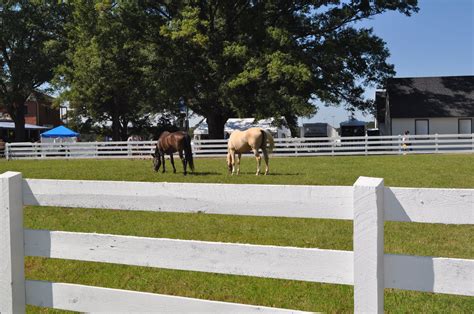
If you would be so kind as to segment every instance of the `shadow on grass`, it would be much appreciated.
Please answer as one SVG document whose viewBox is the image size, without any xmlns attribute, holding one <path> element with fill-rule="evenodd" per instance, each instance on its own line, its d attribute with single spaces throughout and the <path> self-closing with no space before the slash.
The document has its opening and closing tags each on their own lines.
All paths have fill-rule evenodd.
<svg viewBox="0 0 474 314">
<path fill-rule="evenodd" d="M 272 172 L 267 175 L 269 176 L 297 176 L 304 175 L 304 173 L 298 173 L 300 172 L 294 173 L 282 173 L 276 172 Z"/>
<path fill-rule="evenodd" d="M 303 173 L 296 172 L 294 173 L 284 173 L 274 172 L 270 172 L 270 173 L 266 175 L 263 173 L 260 174 L 260 176 L 300 176 L 305 174 Z M 243 172 L 241 171 L 239 175 L 249 175 L 256 176 L 255 173 L 256 172 Z"/>
<path fill-rule="evenodd" d="M 188 175 L 195 176 L 204 176 L 215 175 L 219 175 L 222 173 L 216 172 L 190 172 L 192 173 L 188 173 Z"/>
</svg>

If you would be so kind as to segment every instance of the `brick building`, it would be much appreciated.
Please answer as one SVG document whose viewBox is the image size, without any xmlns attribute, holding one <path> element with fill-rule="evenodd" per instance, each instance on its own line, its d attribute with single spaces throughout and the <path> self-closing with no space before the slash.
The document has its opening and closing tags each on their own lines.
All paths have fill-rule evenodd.
<svg viewBox="0 0 474 314">
<path fill-rule="evenodd" d="M 28 98 L 25 104 L 25 121 L 26 141 L 35 140 L 39 139 L 39 133 L 45 128 L 38 128 L 37 126 L 41 127 L 52 128 L 61 125 L 62 123 L 59 109 L 53 108 L 53 102 L 54 98 L 39 91 L 34 91 Z M 5 108 L 0 108 L 0 120 L 5 123 L 0 124 L 0 134 L 1 138 L 7 141 L 11 141 L 14 137 L 14 129 L 8 127 L 12 121 Z"/>
<path fill-rule="evenodd" d="M 25 123 L 41 126 L 50 127 L 55 127 L 61 125 L 60 110 L 52 107 L 52 105 L 54 98 L 43 93 L 35 91 L 30 96 L 27 100 L 25 104 Z"/>
</svg>

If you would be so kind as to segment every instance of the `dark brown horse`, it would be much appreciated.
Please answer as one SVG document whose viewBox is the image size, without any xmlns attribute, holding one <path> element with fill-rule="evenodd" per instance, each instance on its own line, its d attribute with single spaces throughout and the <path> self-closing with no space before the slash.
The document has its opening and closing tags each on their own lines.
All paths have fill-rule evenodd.
<svg viewBox="0 0 474 314">
<path fill-rule="evenodd" d="M 163 167 L 162 172 L 165 173 L 165 154 L 168 154 L 170 157 L 170 161 L 173 167 L 173 172 L 176 173 L 176 169 L 174 164 L 173 153 L 178 152 L 180 158 L 183 164 L 184 171 L 184 175 L 188 174 L 187 173 L 187 165 L 189 164 L 190 169 L 194 171 L 193 159 L 191 145 L 191 138 L 186 132 L 180 131 L 175 132 L 171 133 L 165 130 L 160 136 L 156 145 L 155 152 L 152 156 L 153 156 L 153 162 L 154 170 L 158 171 L 162 163 Z"/>
</svg>

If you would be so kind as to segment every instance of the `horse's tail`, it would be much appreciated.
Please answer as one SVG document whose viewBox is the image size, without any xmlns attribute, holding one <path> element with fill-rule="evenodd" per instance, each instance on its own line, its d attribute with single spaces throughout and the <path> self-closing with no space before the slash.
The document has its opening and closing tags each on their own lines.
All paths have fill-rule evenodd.
<svg viewBox="0 0 474 314">
<path fill-rule="evenodd" d="M 262 143 L 262 148 L 267 148 L 267 151 L 271 154 L 274 148 L 274 139 L 272 135 L 268 130 L 262 129 L 261 128 L 262 136 L 263 136 Z"/>
<path fill-rule="evenodd" d="M 191 143 L 191 137 L 187 134 L 186 134 L 184 139 L 185 141 L 184 149 L 185 153 L 185 158 L 191 170 L 194 171 L 194 167 L 192 150 Z"/>
</svg>

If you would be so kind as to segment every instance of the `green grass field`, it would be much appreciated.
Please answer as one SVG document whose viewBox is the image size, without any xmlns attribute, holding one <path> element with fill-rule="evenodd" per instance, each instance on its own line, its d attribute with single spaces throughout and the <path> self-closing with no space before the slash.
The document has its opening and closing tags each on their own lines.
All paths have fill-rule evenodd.
<svg viewBox="0 0 474 314">
<path fill-rule="evenodd" d="M 386 186 L 474 188 L 474 155 L 419 155 L 409 156 L 271 158 L 272 175 L 255 177 L 255 159 L 245 158 L 242 163 L 242 175 L 238 177 L 227 175 L 224 159 L 196 159 L 196 174 L 184 177 L 178 164 L 178 174 L 153 173 L 150 160 L 65 160 L 43 161 L 0 161 L 0 171 L 21 171 L 26 178 L 151 181 L 289 184 L 352 185 L 359 175 L 384 177 Z M 352 221 L 190 214 L 115 211 L 111 210 L 27 207 L 25 213 L 25 228 L 90 232 L 184 239 L 278 245 L 345 250 L 352 250 Z M 313 311 L 340 312 L 351 312 L 353 307 L 353 288 L 349 286 L 191 272 L 107 264 L 36 258 L 26 258 L 26 274 L 29 279 L 57 281 L 226 301 Z M 385 253 L 454 257 L 474 259 L 474 226 L 386 222 L 385 227 Z M 474 298 L 448 295 L 385 289 L 385 309 L 390 312 L 431 312 L 446 313 L 473 312 Z M 41 308 L 29 307 L 28 312 L 53 312 Z"/>
</svg>

